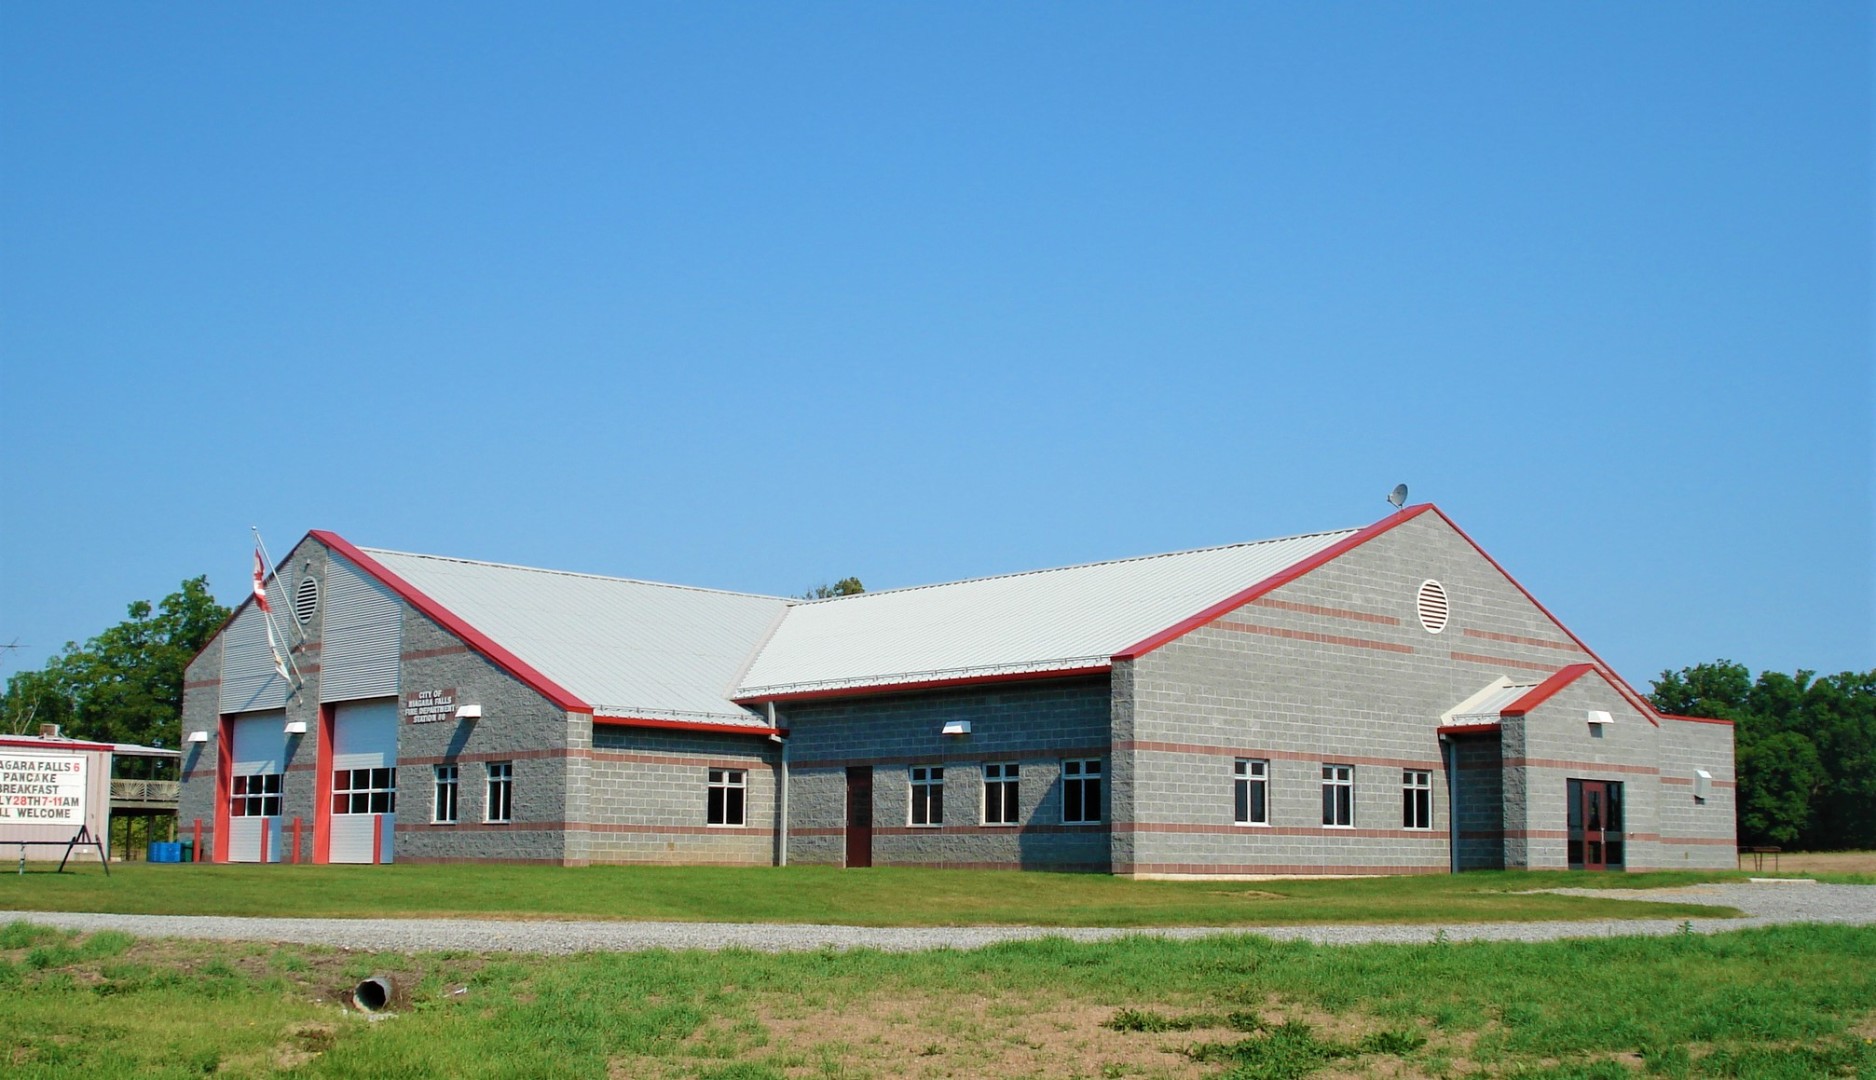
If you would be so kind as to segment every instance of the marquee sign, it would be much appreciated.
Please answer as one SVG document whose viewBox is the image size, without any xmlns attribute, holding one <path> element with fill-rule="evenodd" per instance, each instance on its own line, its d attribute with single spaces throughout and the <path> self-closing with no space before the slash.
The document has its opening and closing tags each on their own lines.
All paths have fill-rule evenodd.
<svg viewBox="0 0 1876 1080">
<path fill-rule="evenodd" d="M 85 823 L 87 787 L 86 778 L 87 759 L 80 755 L 34 753 L 0 750 L 0 825 L 69 825 L 77 829 Z"/>
</svg>

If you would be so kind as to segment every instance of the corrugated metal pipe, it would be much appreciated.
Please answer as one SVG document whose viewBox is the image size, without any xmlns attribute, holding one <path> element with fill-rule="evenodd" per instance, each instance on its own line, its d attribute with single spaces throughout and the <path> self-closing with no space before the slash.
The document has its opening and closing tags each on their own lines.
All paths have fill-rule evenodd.
<svg viewBox="0 0 1876 1080">
<path fill-rule="evenodd" d="M 353 992 L 353 1003 L 362 1012 L 375 1013 L 384 1009 L 392 1003 L 395 995 L 395 984 L 389 975 L 382 974 L 372 976 L 358 983 Z"/>
<path fill-rule="evenodd" d="M 777 865 L 785 867 L 788 863 L 789 827 L 789 741 L 779 733 L 775 703 L 771 700 L 766 703 L 767 719 L 769 727 L 777 732 L 770 737 L 780 744 L 780 759 L 778 793 L 778 811 Z"/>
</svg>

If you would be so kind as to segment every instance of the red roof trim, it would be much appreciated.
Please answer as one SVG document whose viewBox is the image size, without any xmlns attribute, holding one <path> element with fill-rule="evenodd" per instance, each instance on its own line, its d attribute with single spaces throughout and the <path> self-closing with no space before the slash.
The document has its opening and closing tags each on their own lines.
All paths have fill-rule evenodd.
<svg viewBox="0 0 1876 1080">
<path fill-rule="evenodd" d="M 0 747 L 12 747 L 59 751 L 70 750 L 74 751 L 115 753 L 115 745 L 109 744 L 60 740 L 55 741 L 47 740 L 0 738 Z"/>
<path fill-rule="evenodd" d="M 1578 662 L 1560 669 L 1501 710 L 1500 716 L 1520 716 L 1526 714 L 1584 675 L 1597 669 L 1592 664 Z"/>
<path fill-rule="evenodd" d="M 1627 698 L 1651 723 L 1658 727 L 1660 715 L 1646 699 L 1619 677 L 1607 663 L 1570 630 L 1460 527 L 1434 506 L 1434 511 L 1459 536 L 1469 544 L 1535 607 L 1573 642 L 1595 661 L 1597 668 L 1618 692 Z"/>
<path fill-rule="evenodd" d="M 337 534 L 322 530 L 313 530 L 309 535 L 337 552 L 401 596 L 404 600 L 462 640 L 473 649 L 524 682 L 563 709 L 572 712 L 592 713 L 593 707 L 476 629 L 464 620 Z"/>
<path fill-rule="evenodd" d="M 1400 510 L 1323 550 L 1176 624 L 1154 634 L 1115 654 L 1114 660 L 1131 660 L 1152 651 L 1277 588 L 1292 581 L 1380 535 L 1428 511 L 1438 512 L 1432 504 L 1423 504 Z"/>
<path fill-rule="evenodd" d="M 1490 734 L 1496 736 L 1502 736 L 1502 726 L 1497 723 L 1483 724 L 1455 725 L 1437 727 L 1436 734 L 1443 736 L 1460 736 L 1474 734 Z"/>
<path fill-rule="evenodd" d="M 881 695 L 1017 681 L 1036 681 L 1080 677 L 1111 672 L 1111 664 L 1101 664 L 1042 671 L 986 675 L 879 684 L 863 686 L 758 695 L 734 699 L 740 704 L 764 702 Z"/>
<path fill-rule="evenodd" d="M 1727 719 L 1689 716 L 1683 715 L 1660 713 L 1659 715 L 1664 719 L 1686 722 L 1730 726 L 1735 726 L 1735 722 Z"/>
<path fill-rule="evenodd" d="M 741 725 L 635 717 L 603 716 L 595 714 L 592 719 L 594 726 L 613 726 L 727 733 L 766 737 L 781 735 L 781 729 L 769 727 L 754 727 Z"/>
</svg>

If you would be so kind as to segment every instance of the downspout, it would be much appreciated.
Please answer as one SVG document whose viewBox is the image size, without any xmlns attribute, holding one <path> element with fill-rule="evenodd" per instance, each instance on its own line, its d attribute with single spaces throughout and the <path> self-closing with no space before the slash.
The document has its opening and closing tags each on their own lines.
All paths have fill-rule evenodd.
<svg viewBox="0 0 1876 1080">
<path fill-rule="evenodd" d="M 1449 801 L 1449 872 L 1455 874 L 1460 873 L 1459 848 L 1458 782 L 1459 776 L 1456 742 L 1449 736 L 1441 734 L 1439 738 L 1446 761 Z"/>
<path fill-rule="evenodd" d="M 789 741 L 779 734 L 775 705 L 772 700 L 766 703 L 767 718 L 770 729 L 776 729 L 776 733 L 771 735 L 770 739 L 780 744 L 780 759 L 777 810 L 778 822 L 777 865 L 785 867 L 788 863 L 789 821 Z"/>
</svg>

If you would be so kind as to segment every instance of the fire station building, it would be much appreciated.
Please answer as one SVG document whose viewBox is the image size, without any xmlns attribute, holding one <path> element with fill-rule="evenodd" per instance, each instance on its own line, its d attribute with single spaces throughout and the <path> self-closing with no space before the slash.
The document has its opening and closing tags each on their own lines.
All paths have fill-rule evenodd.
<svg viewBox="0 0 1876 1080">
<path fill-rule="evenodd" d="M 387 863 L 397 861 L 899 865 L 1092 871 L 1134 875 L 1395 874 L 1490 868 L 1708 868 L 1734 865 L 1734 752 L 1729 724 L 1660 714 L 1433 505 L 1415 505 L 1359 528 L 809 602 L 359 547 L 328 531 L 307 534 L 267 581 L 268 612 L 250 598 L 188 668 L 180 822 L 214 861 Z"/>
</svg>

